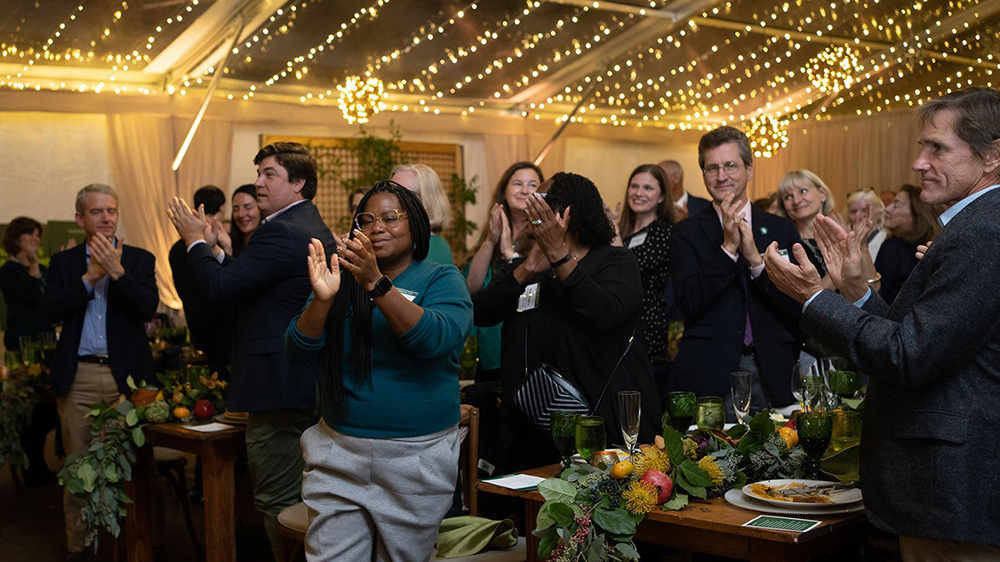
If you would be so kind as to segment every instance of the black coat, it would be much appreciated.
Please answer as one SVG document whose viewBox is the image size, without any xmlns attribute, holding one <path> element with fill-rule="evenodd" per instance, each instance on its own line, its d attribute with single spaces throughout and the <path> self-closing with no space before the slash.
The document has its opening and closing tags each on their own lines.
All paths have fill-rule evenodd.
<svg viewBox="0 0 1000 562">
<path fill-rule="evenodd" d="M 225 365 L 219 365 L 217 360 L 221 326 L 225 315 L 220 309 L 209 304 L 202 293 L 202 289 L 198 279 L 187 264 L 187 247 L 183 240 L 179 240 L 171 248 L 169 254 L 169 262 L 176 291 L 182 302 L 186 321 L 194 347 L 205 352 L 213 369 L 217 370 Z"/>
<path fill-rule="evenodd" d="M 903 536 L 1000 545 L 1000 442 L 996 437 L 1000 432 L 1000 295 L 995 289 L 1000 267 L 1000 188 L 973 201 L 948 222 L 900 290 L 891 308 L 875 293 L 860 310 L 831 291 L 823 291 L 808 306 L 802 316 L 802 328 L 836 350 L 870 376 L 863 418 L 861 446 L 861 477 L 867 517 L 876 527 Z"/>
<path fill-rule="evenodd" d="M 897 237 L 889 236 L 883 243 L 874 264 L 877 271 L 881 276 L 881 283 L 879 293 L 882 298 L 888 305 L 892 305 L 896 297 L 918 262 L 916 255 L 917 243 L 907 242 Z"/>
<path fill-rule="evenodd" d="M 35 336 L 40 332 L 51 330 L 51 325 L 45 322 L 41 311 L 45 284 L 44 279 L 48 269 L 39 265 L 42 277 L 37 279 L 31 276 L 27 267 L 11 257 L 0 269 L 0 289 L 7 306 L 7 323 L 4 333 L 4 342 L 6 350 L 19 351 L 21 336 Z"/>
<path fill-rule="evenodd" d="M 143 323 L 153 318 L 159 301 L 155 278 L 155 257 L 149 251 L 125 245 L 120 262 L 125 272 L 117 281 L 108 280 L 107 340 L 110 368 L 121 393 L 130 394 L 126 381 L 130 374 L 137 383 L 142 379 L 155 384 L 155 367 Z M 71 388 L 77 369 L 77 356 L 87 305 L 92 296 L 85 287 L 82 277 L 87 269 L 86 244 L 81 244 L 56 254 L 52 258 L 47 276 L 43 310 L 47 323 L 64 322 L 54 356 L 52 370 L 53 393 L 57 398 L 66 395 Z"/>
<path fill-rule="evenodd" d="M 502 382 L 501 423 L 497 454 L 501 471 L 519 470 L 559 459 L 552 440 L 521 413 L 513 403 L 512 395 L 525 377 L 525 365 L 532 369 L 544 363 L 551 365 L 584 392 L 591 406 L 595 405 L 634 330 L 635 338 L 597 410 L 604 419 L 608 445 L 623 442 L 617 414 L 617 392 L 636 389 L 642 393 L 642 411 L 639 443 L 649 443 L 661 430 L 661 405 L 651 372 L 640 322 L 643 294 L 638 262 L 630 250 L 605 245 L 592 247 L 563 282 L 550 271 L 536 275 L 521 286 L 508 270 L 473 297 L 476 325 L 489 326 L 502 321 Z M 540 282 L 540 306 L 532 310 L 517 312 L 518 300 L 525 286 Z"/>
<path fill-rule="evenodd" d="M 292 319 L 301 313 L 311 292 L 307 266 L 308 247 L 312 238 L 318 238 L 325 247 L 328 259 L 336 247 L 330 230 L 311 201 L 305 201 L 257 227 L 244 251 L 236 258 L 227 257 L 221 265 L 205 244 L 197 244 L 188 254 L 188 264 L 201 283 L 204 297 L 212 306 L 221 307 L 230 303 L 236 307 L 236 322 L 232 340 L 231 385 L 228 406 L 231 411 L 260 412 L 286 408 L 311 409 L 316 407 L 316 367 L 291 368 L 284 350 L 284 335 Z"/>
<path fill-rule="evenodd" d="M 801 344 L 797 328 L 801 305 L 778 290 L 770 280 L 765 269 L 756 279 L 750 279 L 748 265 L 742 258 L 735 262 L 722 248 L 723 230 L 716 212 L 712 206 L 674 226 L 671 247 L 671 271 L 677 306 L 684 315 L 685 327 L 668 386 L 668 390 L 688 390 L 698 394 L 723 396 L 730 391 L 730 373 L 737 371 L 742 353 L 747 310 L 749 306 L 755 346 L 764 385 L 778 405 L 792 403 L 791 372 Z M 772 241 L 778 241 L 779 248 L 789 250 L 799 239 L 794 223 L 787 219 L 753 209 L 751 222 L 757 248 L 762 254 Z M 739 278 L 742 274 L 749 284 L 745 293 Z"/>
<path fill-rule="evenodd" d="M 688 217 L 694 216 L 711 207 L 711 201 L 704 198 L 695 196 L 689 193 L 687 203 Z"/>
</svg>

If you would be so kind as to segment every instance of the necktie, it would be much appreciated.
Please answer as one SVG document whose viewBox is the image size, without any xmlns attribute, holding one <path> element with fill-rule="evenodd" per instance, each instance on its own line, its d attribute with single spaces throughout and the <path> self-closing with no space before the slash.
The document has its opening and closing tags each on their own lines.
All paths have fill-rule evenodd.
<svg viewBox="0 0 1000 562">
<path fill-rule="evenodd" d="M 746 310 L 745 329 L 743 341 L 744 346 L 752 345 L 754 340 L 752 330 L 749 308 L 749 294 L 747 278 L 749 274 L 749 270 L 745 269 L 738 274 L 738 278 L 744 293 L 746 304 Z M 746 268 L 746 263 L 741 256 L 738 263 Z"/>
</svg>

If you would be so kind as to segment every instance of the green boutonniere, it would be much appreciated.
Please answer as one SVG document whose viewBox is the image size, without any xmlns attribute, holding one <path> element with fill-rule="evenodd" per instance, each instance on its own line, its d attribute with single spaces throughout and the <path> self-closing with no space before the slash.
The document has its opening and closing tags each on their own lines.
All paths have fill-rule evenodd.
<svg viewBox="0 0 1000 562">
<path fill-rule="evenodd" d="M 765 226 L 761 226 L 759 229 L 761 233 L 762 234 L 766 235 L 768 232 L 768 228 Z"/>
</svg>

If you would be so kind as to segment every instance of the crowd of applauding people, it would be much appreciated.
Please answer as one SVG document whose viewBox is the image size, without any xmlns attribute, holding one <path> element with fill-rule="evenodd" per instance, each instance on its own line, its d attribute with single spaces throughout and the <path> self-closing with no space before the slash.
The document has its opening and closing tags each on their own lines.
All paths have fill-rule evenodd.
<svg viewBox="0 0 1000 562">
<path fill-rule="evenodd" d="M 246 439 L 254 496 L 273 546 L 279 511 L 303 500 L 310 510 L 305 552 L 310 560 L 428 560 L 441 520 L 452 506 L 458 472 L 459 358 L 470 334 L 478 342 L 477 387 L 494 389 L 479 405 L 497 404 L 495 423 L 484 424 L 484 459 L 497 475 L 557 461 L 551 437 L 515 404 L 514 395 L 529 371 L 543 364 L 554 366 L 604 419 L 611 437 L 621 434 L 613 396 L 626 389 L 642 393 L 641 443 L 659 434 L 664 393 L 675 390 L 727 397 L 726 415 L 733 418 L 729 373 L 752 373 L 752 411 L 792 404 L 791 376 L 808 336 L 837 351 L 870 377 L 861 469 L 868 517 L 877 527 L 900 535 L 904 557 L 935 551 L 941 542 L 973 553 L 1000 554 L 1000 495 L 981 478 L 997 462 L 996 445 L 972 442 L 973 422 L 1000 430 L 995 404 L 1000 391 L 1000 297 L 985 294 L 999 267 L 1000 91 L 971 88 L 925 104 L 920 111 L 920 185 L 852 189 L 839 209 L 830 186 L 806 168 L 786 173 L 771 196 L 752 201 L 747 191 L 755 170 L 750 142 L 742 131 L 723 125 L 700 138 L 697 158 L 709 200 L 687 193 L 680 163 L 640 164 L 625 178 L 622 207 L 610 210 L 591 179 L 563 171 L 547 177 L 535 163 L 514 162 L 495 185 L 478 242 L 465 259 L 445 239 L 452 208 L 434 169 L 421 164 L 399 165 L 385 181 L 351 194 L 352 226 L 341 236 L 327 227 L 312 201 L 318 186 L 316 162 L 302 144 L 277 142 L 260 149 L 254 159 L 259 179 L 227 196 L 213 185 L 198 189 L 191 205 L 176 197 L 167 212 L 180 237 L 170 252 L 170 264 L 193 342 L 231 382 L 229 410 L 249 412 Z M 37 261 L 41 223 L 18 217 L 2 240 L 10 259 L 0 270 L 0 286 L 10 311 L 5 346 L 16 350 L 18 338 L 63 323 L 51 375 L 67 454 L 86 446 L 88 406 L 127 391 L 126 376 L 156 382 L 143 326 L 158 307 L 153 255 L 116 237 L 119 193 L 105 185 L 88 185 L 76 197 L 76 220 L 86 233 L 85 243 L 55 255 L 47 272 Z M 67 493 L 64 504 L 69 552 L 83 551 L 79 501 Z M 978 466 L 979 476 L 950 473 L 935 461 L 947 457 L 949 466 Z M 33 463 L 45 470 L 39 447 L 25 445 Z M 52 412 L 39 411 L 38 427 L 54 424 Z M 684 321 L 679 341 L 671 340 L 671 324 Z"/>
</svg>

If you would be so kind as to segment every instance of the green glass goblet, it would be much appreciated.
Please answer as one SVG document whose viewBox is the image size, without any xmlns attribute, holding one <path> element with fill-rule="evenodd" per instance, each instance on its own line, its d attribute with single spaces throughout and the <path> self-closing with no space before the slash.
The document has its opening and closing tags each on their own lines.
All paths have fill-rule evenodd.
<svg viewBox="0 0 1000 562">
<path fill-rule="evenodd" d="M 551 427 L 551 435 L 557 449 L 562 457 L 562 463 L 563 467 L 568 467 L 571 463 L 570 458 L 576 449 L 576 426 L 580 417 L 580 413 L 569 411 L 554 411 L 551 415 L 550 423 Z"/>
<path fill-rule="evenodd" d="M 674 391 L 667 394 L 665 413 L 666 422 L 679 432 L 682 435 L 686 434 L 695 417 L 697 405 L 697 399 L 694 392 L 684 391 Z"/>
<path fill-rule="evenodd" d="M 829 412 L 800 412 L 797 417 L 796 426 L 800 444 L 808 456 L 810 465 L 806 476 L 812 479 L 818 479 L 820 470 L 820 459 L 827 449 L 831 441 L 833 426 L 833 417 Z"/>
</svg>

